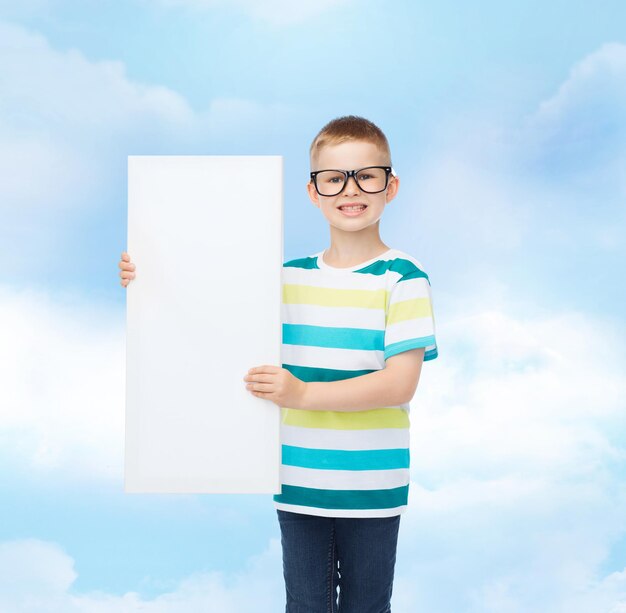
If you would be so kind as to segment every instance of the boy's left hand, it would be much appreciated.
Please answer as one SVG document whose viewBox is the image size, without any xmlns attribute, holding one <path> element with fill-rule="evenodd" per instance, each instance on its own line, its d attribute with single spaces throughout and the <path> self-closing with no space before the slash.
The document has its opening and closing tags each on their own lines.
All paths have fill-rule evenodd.
<svg viewBox="0 0 626 613">
<path fill-rule="evenodd" d="M 293 375 L 286 369 L 270 365 L 262 365 L 250 369 L 244 380 L 248 382 L 246 388 L 254 395 L 261 398 L 270 400 L 280 407 L 299 408 L 302 402 L 307 384 Z"/>
</svg>

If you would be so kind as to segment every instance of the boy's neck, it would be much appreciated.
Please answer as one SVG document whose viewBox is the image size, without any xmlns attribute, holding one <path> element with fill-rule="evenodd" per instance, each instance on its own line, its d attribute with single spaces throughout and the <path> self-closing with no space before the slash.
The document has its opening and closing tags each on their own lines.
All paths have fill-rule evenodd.
<svg viewBox="0 0 626 613">
<path fill-rule="evenodd" d="M 331 245 L 324 252 L 323 259 L 326 264 L 337 267 L 349 267 L 374 258 L 390 249 L 382 240 L 378 239 L 377 241 L 364 243 L 345 242 L 340 244 L 336 241 L 331 240 Z"/>
</svg>

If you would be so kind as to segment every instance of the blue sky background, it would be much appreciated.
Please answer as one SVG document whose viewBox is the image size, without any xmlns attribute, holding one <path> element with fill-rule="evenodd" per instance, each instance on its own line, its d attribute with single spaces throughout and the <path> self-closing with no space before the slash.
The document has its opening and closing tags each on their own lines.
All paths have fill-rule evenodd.
<svg viewBox="0 0 626 613">
<path fill-rule="evenodd" d="M 203 610 L 273 612 L 284 607 L 278 527 L 270 496 L 144 496 L 123 494 L 124 346 L 125 293 L 119 284 L 117 261 L 126 244 L 126 163 L 129 154 L 280 154 L 285 160 L 285 258 L 309 254 L 328 246 L 328 226 L 306 195 L 309 143 L 324 123 L 342 114 L 364 115 L 386 132 L 402 187 L 380 222 L 383 241 L 413 254 L 424 264 L 432 283 L 440 357 L 425 368 L 413 403 L 411 507 L 402 521 L 393 603 L 394 612 L 626 613 L 625 369 L 626 103 L 626 8 L 622 2 L 477 2 L 467 6 L 452 2 L 286 1 L 155 0 L 97 1 L 0 0 L 0 373 L 0 611 L 126 611 L 171 612 Z"/>
</svg>

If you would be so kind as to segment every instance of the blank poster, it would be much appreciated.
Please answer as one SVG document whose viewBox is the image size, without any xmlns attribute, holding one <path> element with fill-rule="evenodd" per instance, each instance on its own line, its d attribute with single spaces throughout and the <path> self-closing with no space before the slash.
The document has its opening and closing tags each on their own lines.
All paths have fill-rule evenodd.
<svg viewBox="0 0 626 613">
<path fill-rule="evenodd" d="M 283 258 L 283 156 L 128 156 L 128 252 L 136 267 L 136 276 L 127 288 L 125 491 L 139 493 L 279 493 L 280 444 L 279 439 L 280 409 L 274 402 L 253 396 L 245 387 L 244 376 L 251 367 L 266 364 L 281 366 L 281 278 Z"/>
</svg>

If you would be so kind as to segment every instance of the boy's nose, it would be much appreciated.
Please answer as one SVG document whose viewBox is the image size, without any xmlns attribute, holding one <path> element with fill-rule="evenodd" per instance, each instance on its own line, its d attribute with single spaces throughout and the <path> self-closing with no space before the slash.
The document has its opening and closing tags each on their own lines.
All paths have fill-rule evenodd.
<svg viewBox="0 0 626 613">
<path fill-rule="evenodd" d="M 345 192 L 356 192 L 360 191 L 358 186 L 354 177 L 349 177 L 345 187 Z"/>
</svg>

